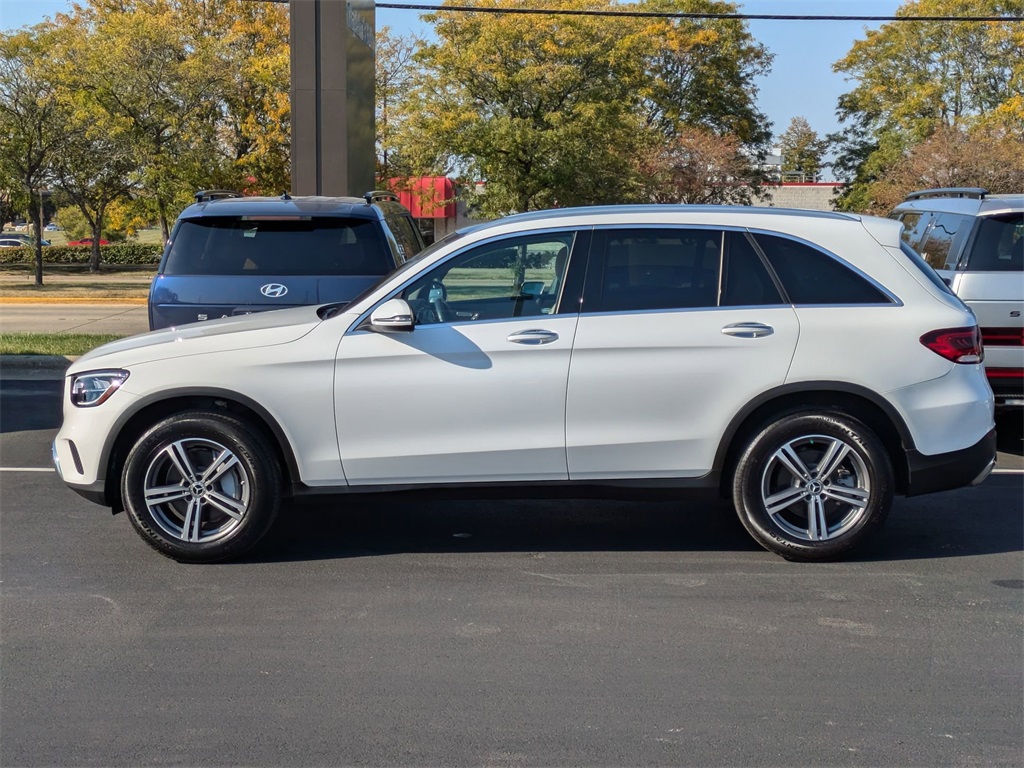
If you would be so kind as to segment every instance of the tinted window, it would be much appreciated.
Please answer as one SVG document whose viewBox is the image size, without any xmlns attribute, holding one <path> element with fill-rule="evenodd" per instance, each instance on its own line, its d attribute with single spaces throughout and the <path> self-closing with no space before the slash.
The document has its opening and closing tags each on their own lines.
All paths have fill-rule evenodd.
<svg viewBox="0 0 1024 768">
<path fill-rule="evenodd" d="M 782 298 L 766 267 L 745 234 L 730 232 L 726 236 L 725 276 L 723 281 L 721 306 L 744 306 L 775 305 L 783 303 Z"/>
<path fill-rule="evenodd" d="M 384 275 L 393 268 L 379 226 L 371 220 L 309 217 L 299 218 L 205 217 L 182 220 L 177 227 L 164 269 L 166 275 L 242 275 L 265 276 L 310 275 Z"/>
<path fill-rule="evenodd" d="M 890 303 L 889 299 L 878 289 L 847 266 L 825 253 L 805 244 L 785 238 L 771 235 L 757 234 L 755 238 L 781 282 L 790 300 L 796 304 L 863 304 Z"/>
<path fill-rule="evenodd" d="M 709 230 L 665 229 L 631 229 L 605 231 L 604 265 L 600 303 L 587 300 L 583 311 L 618 311 L 712 307 L 717 305 L 719 268 L 723 233 Z"/>
<path fill-rule="evenodd" d="M 933 223 L 929 230 L 926 241 L 920 249 L 921 254 L 934 269 L 951 269 L 955 268 L 956 261 L 964 239 L 969 232 L 971 219 L 965 217 L 947 213 L 935 214 Z"/>
<path fill-rule="evenodd" d="M 400 263 L 408 260 L 421 250 L 421 241 L 411 218 L 407 216 L 387 216 L 386 224 L 394 236 L 397 244 L 398 257 Z"/>
<path fill-rule="evenodd" d="M 922 241 L 923 237 L 932 217 L 930 213 L 908 212 L 903 214 L 899 215 L 899 219 L 902 223 L 904 228 L 901 236 L 904 242 L 908 243 L 912 248 L 917 248 Z"/>
<path fill-rule="evenodd" d="M 970 248 L 966 266 L 967 271 L 1021 271 L 1024 267 L 1024 216 L 1020 213 L 980 218 L 978 226 L 978 231 Z"/>
<path fill-rule="evenodd" d="M 950 295 L 955 295 L 949 286 L 921 256 L 908 245 L 905 243 L 901 243 L 901 250 L 924 275 L 930 281 L 944 292 Z"/>
</svg>

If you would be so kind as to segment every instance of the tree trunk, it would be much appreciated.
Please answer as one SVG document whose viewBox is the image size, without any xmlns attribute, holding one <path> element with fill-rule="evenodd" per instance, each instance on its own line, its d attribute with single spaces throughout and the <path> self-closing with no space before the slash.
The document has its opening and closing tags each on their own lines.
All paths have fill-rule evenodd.
<svg viewBox="0 0 1024 768">
<path fill-rule="evenodd" d="M 42 287 L 43 283 L 42 237 L 41 212 L 40 208 L 30 204 L 29 207 L 31 217 L 33 221 L 34 230 L 36 234 L 35 243 L 35 286 Z"/>
<path fill-rule="evenodd" d="M 165 203 L 161 197 L 157 196 L 157 203 L 161 228 L 162 244 L 166 245 L 169 238 L 169 228 L 167 218 L 166 206 Z"/>
<path fill-rule="evenodd" d="M 91 273 L 99 272 L 101 259 L 100 242 L 102 230 L 102 214 L 96 214 L 92 228 L 92 238 L 90 262 L 89 269 Z"/>
</svg>

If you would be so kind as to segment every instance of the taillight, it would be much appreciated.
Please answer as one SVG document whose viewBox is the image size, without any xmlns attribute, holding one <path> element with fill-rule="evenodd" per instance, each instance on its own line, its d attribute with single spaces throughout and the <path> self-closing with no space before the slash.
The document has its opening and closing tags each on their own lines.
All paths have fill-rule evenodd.
<svg viewBox="0 0 1024 768">
<path fill-rule="evenodd" d="M 921 343 L 937 354 L 956 363 L 965 364 L 977 364 L 983 361 L 984 355 L 980 331 L 976 326 L 968 327 L 936 330 L 925 334 L 920 339 Z"/>
</svg>

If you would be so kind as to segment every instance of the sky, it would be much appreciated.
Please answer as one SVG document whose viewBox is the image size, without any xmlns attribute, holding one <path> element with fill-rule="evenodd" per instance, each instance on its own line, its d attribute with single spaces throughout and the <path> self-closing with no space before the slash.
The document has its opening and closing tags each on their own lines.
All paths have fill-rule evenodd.
<svg viewBox="0 0 1024 768">
<path fill-rule="evenodd" d="M 751 34 L 775 55 L 770 74 L 758 78 L 758 106 L 773 123 L 775 137 L 785 131 L 794 116 L 803 116 L 820 136 L 842 129 L 834 116 L 838 97 L 853 87 L 843 76 L 832 72 L 832 64 L 846 54 L 857 39 L 863 39 L 866 29 L 879 27 L 878 23 L 835 21 L 748 21 Z M 748 13 L 802 15 L 856 15 L 891 16 L 902 3 L 897 0 L 745 0 L 737 3 L 742 11 Z M 70 8 L 70 0 L 0 0 L 0 29 L 9 30 L 36 23 Z M 376 27 L 390 26 L 394 33 L 430 36 L 430 26 L 419 20 L 420 12 L 409 10 L 377 9 Z M 387 0 L 391 2 L 426 2 L 432 4 L 438 0 Z"/>
</svg>

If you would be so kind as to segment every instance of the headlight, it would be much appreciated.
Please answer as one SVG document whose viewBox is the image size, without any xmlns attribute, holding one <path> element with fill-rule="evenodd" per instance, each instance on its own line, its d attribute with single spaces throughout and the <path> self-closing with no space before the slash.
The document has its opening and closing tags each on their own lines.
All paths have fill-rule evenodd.
<svg viewBox="0 0 1024 768">
<path fill-rule="evenodd" d="M 72 404 L 79 407 L 89 407 L 96 406 L 106 401 L 129 376 L 129 372 L 122 370 L 108 370 L 106 371 L 96 371 L 79 374 L 72 376 L 70 397 Z"/>
</svg>

